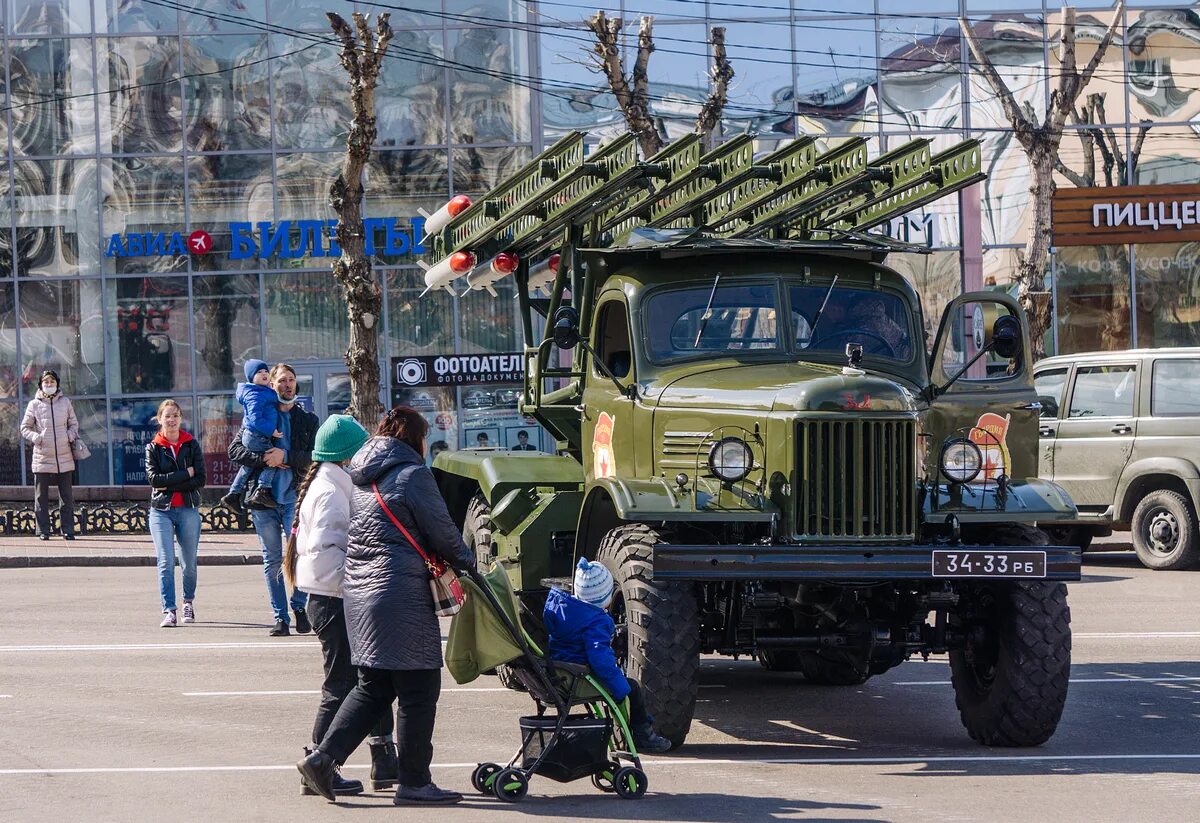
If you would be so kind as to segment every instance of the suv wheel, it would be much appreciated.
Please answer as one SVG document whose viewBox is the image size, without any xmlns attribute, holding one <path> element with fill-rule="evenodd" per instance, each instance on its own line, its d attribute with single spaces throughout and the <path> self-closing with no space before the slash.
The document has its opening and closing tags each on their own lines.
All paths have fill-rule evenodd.
<svg viewBox="0 0 1200 823">
<path fill-rule="evenodd" d="M 1090 548 L 1094 535 L 1093 529 L 1086 526 L 1040 526 L 1050 538 L 1051 545 L 1074 546 L 1085 552 Z"/>
<path fill-rule="evenodd" d="M 1071 660 L 1071 630 L 1066 585 L 1054 583 L 1021 581 L 962 587 L 963 609 L 951 616 L 951 623 L 964 637 L 963 646 L 950 652 L 952 681 L 960 717 L 971 738 L 986 745 L 1019 747 L 1041 745 L 1054 734 L 1066 702 Z M 1012 526 L 995 530 L 996 545 L 1045 545 L 1046 535 L 1031 527 Z"/>
<path fill-rule="evenodd" d="M 673 749 L 682 745 L 689 731 L 697 696 L 700 655 L 698 608 L 692 588 L 688 584 L 658 582 L 651 579 L 653 546 L 662 541 L 660 533 L 644 524 L 626 524 L 610 530 L 601 541 L 596 558 L 610 570 L 615 582 L 613 600 L 609 610 L 617 626 L 613 644 L 619 663 L 627 674 L 641 685 L 648 711 L 654 718 L 655 731 L 671 741 Z"/>
<path fill-rule="evenodd" d="M 1176 492 L 1161 490 L 1148 495 L 1137 505 L 1132 518 L 1132 537 L 1134 547 L 1141 563 L 1148 568 L 1159 570 L 1185 569 L 1193 566 L 1200 557 L 1200 542 L 1197 538 L 1197 518 L 1192 506 L 1188 500 Z"/>
</svg>

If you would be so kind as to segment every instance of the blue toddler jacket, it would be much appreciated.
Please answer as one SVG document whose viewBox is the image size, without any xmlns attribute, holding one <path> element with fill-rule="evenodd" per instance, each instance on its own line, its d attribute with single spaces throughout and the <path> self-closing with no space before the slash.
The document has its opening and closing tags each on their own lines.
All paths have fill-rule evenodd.
<svg viewBox="0 0 1200 823">
<path fill-rule="evenodd" d="M 589 666 L 594 675 L 617 701 L 623 700 L 630 692 L 629 683 L 618 665 L 611 645 L 615 627 L 613 620 L 604 610 L 576 598 L 559 589 L 551 589 L 546 601 L 543 617 L 549 636 L 549 655 L 552 659 Z"/>
</svg>

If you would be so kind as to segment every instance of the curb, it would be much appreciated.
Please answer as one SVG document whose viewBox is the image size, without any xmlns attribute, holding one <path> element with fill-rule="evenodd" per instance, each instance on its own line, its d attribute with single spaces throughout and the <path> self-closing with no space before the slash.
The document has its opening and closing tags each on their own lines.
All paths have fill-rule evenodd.
<svg viewBox="0 0 1200 823">
<path fill-rule="evenodd" d="M 143 555 L 112 555 L 103 556 L 0 556 L 0 569 L 29 568 L 85 567 L 124 567 L 157 566 L 156 557 Z M 223 566 L 262 565 L 263 559 L 261 553 L 251 554 L 237 554 L 200 555 L 197 560 L 198 565 Z"/>
</svg>

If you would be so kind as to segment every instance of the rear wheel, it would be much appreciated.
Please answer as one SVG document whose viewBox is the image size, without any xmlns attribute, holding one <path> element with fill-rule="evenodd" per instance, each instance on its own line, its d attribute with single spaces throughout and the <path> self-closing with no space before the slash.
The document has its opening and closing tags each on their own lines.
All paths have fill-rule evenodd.
<svg viewBox="0 0 1200 823">
<path fill-rule="evenodd" d="M 1132 519 L 1132 535 L 1134 548 L 1142 564 L 1151 569 L 1168 570 L 1191 568 L 1200 557 L 1200 546 L 1196 515 L 1190 502 L 1180 494 L 1170 491 L 1156 491 L 1146 496 L 1135 509 Z"/>
<path fill-rule="evenodd" d="M 475 554 L 477 571 L 484 573 L 495 560 L 494 546 L 492 536 L 493 526 L 490 506 L 482 493 L 476 493 L 469 503 L 464 521 L 463 532 L 463 541 Z M 526 691 L 524 686 L 507 665 L 502 665 L 485 673 L 497 675 L 504 687 L 516 691 Z"/>
<path fill-rule="evenodd" d="M 1066 585 L 1046 582 L 1019 581 L 963 586 L 961 610 L 951 616 L 951 622 L 964 638 L 964 646 L 950 652 L 952 681 L 960 717 L 970 736 L 984 745 L 1019 747 L 1041 745 L 1054 734 L 1066 702 L 1071 660 L 1071 630 Z M 1036 528 L 1014 526 L 997 529 L 994 543 L 1004 545 L 1044 545 L 1045 535 Z"/>
<path fill-rule="evenodd" d="M 610 530 L 602 540 L 596 558 L 612 572 L 616 584 L 610 613 L 618 626 L 613 645 L 619 662 L 627 674 L 641 684 L 649 712 L 654 718 L 655 731 L 670 740 L 674 749 L 682 744 L 688 733 L 695 708 L 698 687 L 699 653 L 699 628 L 697 604 L 692 589 L 684 583 L 667 583 L 651 580 L 653 546 L 662 541 L 660 533 L 644 524 L 626 524 Z"/>
</svg>

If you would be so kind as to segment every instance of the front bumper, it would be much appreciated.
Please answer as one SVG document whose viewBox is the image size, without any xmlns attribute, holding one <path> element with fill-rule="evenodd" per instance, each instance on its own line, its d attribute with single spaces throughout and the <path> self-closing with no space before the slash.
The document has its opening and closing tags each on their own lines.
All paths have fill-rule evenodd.
<svg viewBox="0 0 1200 823">
<path fill-rule="evenodd" d="M 845 583 L 902 580 L 934 580 L 1035 579 L 1059 582 L 1079 581 L 1081 573 L 1081 552 L 1076 548 L 1060 546 L 960 546 L 938 545 L 843 546 L 829 545 L 795 546 L 741 546 L 659 544 L 654 547 L 652 579 L 667 581 L 744 581 L 783 580 Z M 975 575 L 935 576 L 933 569 L 934 550 L 947 551 L 1046 552 L 1045 577 Z"/>
</svg>

